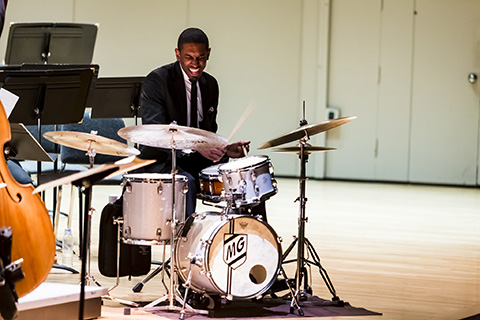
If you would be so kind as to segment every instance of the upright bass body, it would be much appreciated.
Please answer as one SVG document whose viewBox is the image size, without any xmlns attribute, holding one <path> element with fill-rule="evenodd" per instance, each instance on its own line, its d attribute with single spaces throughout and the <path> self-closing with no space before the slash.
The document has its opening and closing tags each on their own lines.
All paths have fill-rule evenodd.
<svg viewBox="0 0 480 320">
<path fill-rule="evenodd" d="M 23 257 L 22 269 L 25 277 L 16 283 L 16 290 L 19 298 L 32 291 L 46 279 L 54 262 L 56 244 L 52 226 L 46 207 L 38 194 L 33 194 L 33 185 L 19 185 L 10 173 L 4 155 L 0 159 L 0 184 L 5 183 L 6 187 L 0 188 L 0 227 L 12 227 L 12 249 L 11 260 L 15 261 Z M 5 144 L 11 139 L 10 126 L 3 107 L 0 102 L 0 145 L 3 149 Z"/>
</svg>

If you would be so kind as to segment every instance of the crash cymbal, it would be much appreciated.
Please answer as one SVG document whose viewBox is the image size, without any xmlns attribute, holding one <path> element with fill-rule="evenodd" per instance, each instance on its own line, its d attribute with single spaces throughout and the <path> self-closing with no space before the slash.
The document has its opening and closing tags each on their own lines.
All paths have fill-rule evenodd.
<svg viewBox="0 0 480 320">
<path fill-rule="evenodd" d="M 292 147 L 275 148 L 271 150 L 274 152 L 276 152 L 291 153 L 300 154 L 301 150 L 300 146 L 294 146 Z M 325 151 L 336 150 L 336 148 L 326 147 L 306 146 L 304 147 L 304 151 L 307 155 L 308 154 L 315 152 Z"/>
<path fill-rule="evenodd" d="M 111 139 L 96 135 L 82 132 L 64 131 L 50 131 L 42 135 L 47 139 L 55 143 L 72 148 L 85 151 L 94 150 L 96 153 L 101 154 L 117 156 L 128 156 L 140 154 L 140 151 L 123 143 Z"/>
<path fill-rule="evenodd" d="M 87 180 L 91 180 L 95 182 L 102 179 L 107 179 L 127 172 L 132 171 L 153 163 L 157 160 L 146 160 L 140 159 L 134 156 L 130 156 L 110 164 L 102 164 L 88 170 L 72 174 L 40 185 L 34 189 L 33 194 L 38 193 L 61 185 L 74 184 Z"/>
<path fill-rule="evenodd" d="M 304 137 L 306 133 L 310 136 L 329 130 L 344 124 L 356 118 L 357 117 L 345 117 L 336 119 L 328 120 L 318 124 L 305 125 L 300 127 L 295 130 L 266 142 L 257 149 L 264 149 L 280 145 L 294 141 L 299 140 Z"/>
<path fill-rule="evenodd" d="M 176 124 L 163 125 L 159 124 L 147 124 L 145 125 L 140 125 L 123 128 L 118 131 L 119 136 L 129 141 L 140 144 L 152 147 L 165 148 L 169 149 L 173 147 L 178 150 L 183 150 L 188 149 L 195 150 L 218 147 L 225 147 L 229 142 L 223 137 L 214 133 L 200 129 L 176 125 Z M 172 131 L 174 144 L 172 147 Z"/>
</svg>

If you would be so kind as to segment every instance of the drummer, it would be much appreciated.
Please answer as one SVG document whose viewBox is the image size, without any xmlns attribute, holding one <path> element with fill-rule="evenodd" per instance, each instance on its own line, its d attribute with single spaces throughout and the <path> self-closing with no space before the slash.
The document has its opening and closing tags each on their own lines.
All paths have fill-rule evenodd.
<svg viewBox="0 0 480 320">
<path fill-rule="evenodd" d="M 178 125 L 198 128 L 215 133 L 218 127 L 216 120 L 219 96 L 218 84 L 215 78 L 204 71 L 211 52 L 207 35 L 201 30 L 197 28 L 188 28 L 180 34 L 175 52 L 177 61 L 158 68 L 149 73 L 144 82 L 141 102 L 142 114 L 142 124 L 169 124 L 175 121 Z M 227 162 L 229 158 L 238 158 L 245 155 L 244 150 L 248 151 L 250 141 L 233 143 L 221 148 L 213 148 L 190 153 L 177 152 L 177 159 L 176 166 L 179 174 L 187 176 L 188 180 L 188 192 L 186 198 L 186 213 L 188 217 L 195 212 L 196 204 L 196 195 L 199 190 L 198 176 L 201 170 L 212 165 L 217 162 Z M 157 159 L 156 163 L 144 169 L 145 172 L 171 173 L 171 150 L 141 146 L 141 158 L 148 159 Z M 192 95 L 198 97 L 192 101 Z"/>
</svg>

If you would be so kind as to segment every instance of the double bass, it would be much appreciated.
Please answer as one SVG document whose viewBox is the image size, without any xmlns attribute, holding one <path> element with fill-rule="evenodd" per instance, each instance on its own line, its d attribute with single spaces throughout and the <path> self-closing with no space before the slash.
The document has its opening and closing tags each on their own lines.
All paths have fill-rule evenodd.
<svg viewBox="0 0 480 320">
<path fill-rule="evenodd" d="M 46 207 L 39 194 L 33 194 L 34 189 L 33 185 L 21 185 L 13 178 L 8 168 L 5 156 L 0 156 L 0 185 L 4 186 L 0 190 L 0 227 L 12 227 L 12 240 L 11 261 L 23 259 L 22 267 L 24 278 L 18 281 L 15 286 L 19 298 L 32 291 L 38 286 L 45 281 L 53 265 L 55 256 L 56 242 L 51 221 Z M 5 144 L 11 139 L 10 126 L 3 106 L 0 101 L 0 145 L 4 151 Z"/>
</svg>

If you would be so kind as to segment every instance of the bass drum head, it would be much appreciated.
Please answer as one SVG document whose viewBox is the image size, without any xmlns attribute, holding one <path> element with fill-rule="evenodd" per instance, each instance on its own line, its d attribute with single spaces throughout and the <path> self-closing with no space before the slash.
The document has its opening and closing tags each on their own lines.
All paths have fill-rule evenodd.
<svg viewBox="0 0 480 320">
<path fill-rule="evenodd" d="M 181 256 L 195 256 L 202 261 L 201 265 L 198 263 L 192 266 L 192 287 L 199 292 L 203 291 L 232 298 L 246 299 L 256 297 L 267 291 L 276 279 L 281 261 L 281 248 L 275 231 L 265 223 L 250 216 L 242 216 L 208 215 L 206 219 L 194 221 L 187 235 L 187 242 L 180 241 L 177 254 Z M 193 243 L 194 239 L 189 239 L 189 233 L 198 235 L 192 238 L 199 239 L 198 234 L 202 234 L 200 243 Z M 187 268 L 182 268 L 184 272 L 182 277 L 184 281 L 188 276 Z"/>
</svg>

